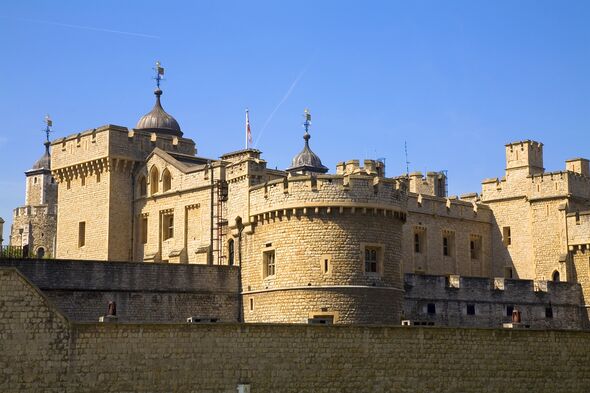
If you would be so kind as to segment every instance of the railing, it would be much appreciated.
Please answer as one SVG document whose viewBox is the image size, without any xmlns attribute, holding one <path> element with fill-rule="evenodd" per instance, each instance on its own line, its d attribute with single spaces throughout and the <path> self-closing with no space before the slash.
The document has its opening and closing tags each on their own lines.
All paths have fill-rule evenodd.
<svg viewBox="0 0 590 393">
<path fill-rule="evenodd" d="M 40 258 L 46 258 L 47 256 L 44 248 L 40 247 L 36 253 L 32 250 L 36 249 L 30 245 L 26 245 L 24 246 L 0 246 L 0 259 L 17 259 Z"/>
</svg>

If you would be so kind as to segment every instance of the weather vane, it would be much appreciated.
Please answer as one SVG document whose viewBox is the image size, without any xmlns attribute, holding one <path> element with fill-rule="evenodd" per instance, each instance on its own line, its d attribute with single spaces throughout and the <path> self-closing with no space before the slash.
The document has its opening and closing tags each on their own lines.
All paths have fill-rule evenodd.
<svg viewBox="0 0 590 393">
<path fill-rule="evenodd" d="M 51 129 L 52 125 L 52 121 L 49 115 L 47 114 L 44 119 L 44 121 L 46 125 L 46 127 L 44 131 L 46 134 L 46 139 L 48 143 L 50 141 L 49 136 L 49 135 L 52 131 Z"/>
<path fill-rule="evenodd" d="M 163 80 L 164 70 L 164 69 L 161 64 L 160 61 L 156 61 L 155 68 L 152 69 L 155 71 L 156 71 L 156 77 L 154 77 L 157 83 L 157 87 L 159 90 L 160 86 L 160 81 Z"/>
<path fill-rule="evenodd" d="M 303 124 L 306 134 L 308 133 L 308 130 L 311 124 L 311 115 L 308 109 L 305 109 L 304 112 L 304 116 L 305 120 Z"/>
</svg>

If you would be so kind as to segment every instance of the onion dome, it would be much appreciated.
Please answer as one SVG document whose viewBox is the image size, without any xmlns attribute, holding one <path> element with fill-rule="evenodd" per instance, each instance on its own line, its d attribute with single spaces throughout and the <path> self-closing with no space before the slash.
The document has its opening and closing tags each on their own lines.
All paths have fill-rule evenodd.
<svg viewBox="0 0 590 393">
<path fill-rule="evenodd" d="M 154 92 L 156 99 L 153 109 L 139 120 L 135 128 L 140 130 L 182 137 L 183 134 L 177 121 L 172 116 L 165 112 L 161 104 L 160 97 L 162 95 L 162 91 L 158 87 Z"/>
<path fill-rule="evenodd" d="M 303 137 L 305 144 L 303 150 L 293 158 L 291 167 L 286 170 L 292 174 L 325 173 L 329 170 L 323 165 L 320 158 L 310 149 L 309 144 L 310 134 L 308 133 L 308 129 L 311 123 L 311 116 L 306 109 L 305 116 L 306 120 L 304 124 L 305 129 L 305 133 Z"/>
</svg>

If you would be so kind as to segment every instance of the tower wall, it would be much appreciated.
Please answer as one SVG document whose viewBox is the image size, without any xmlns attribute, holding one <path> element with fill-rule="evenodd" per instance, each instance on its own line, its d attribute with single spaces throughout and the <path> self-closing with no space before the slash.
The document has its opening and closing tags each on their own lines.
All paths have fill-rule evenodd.
<svg viewBox="0 0 590 393">
<path fill-rule="evenodd" d="M 278 322 L 301 323 L 310 318 L 331 316 L 335 323 L 399 323 L 403 293 L 401 274 L 401 246 L 402 228 L 406 213 L 406 194 L 398 189 L 399 183 L 393 180 L 366 176 L 336 176 L 325 175 L 316 177 L 298 176 L 252 187 L 250 193 L 250 221 L 254 223 L 252 230 L 246 233 L 242 271 L 244 318 L 246 322 Z M 366 271 L 366 250 L 375 250 L 377 262 L 376 272 Z M 272 275 L 265 273 L 267 253 L 274 253 L 276 271 Z"/>
<path fill-rule="evenodd" d="M 132 200 L 135 169 L 155 147 L 184 154 L 195 154 L 194 142 L 188 139 L 134 130 L 129 130 L 123 127 L 109 125 L 57 140 L 52 143 L 52 172 L 59 184 L 58 204 L 57 253 L 58 258 L 112 260 L 129 260 L 132 256 L 133 215 Z M 84 223 L 85 227 L 84 245 L 81 246 L 80 223 Z"/>
</svg>

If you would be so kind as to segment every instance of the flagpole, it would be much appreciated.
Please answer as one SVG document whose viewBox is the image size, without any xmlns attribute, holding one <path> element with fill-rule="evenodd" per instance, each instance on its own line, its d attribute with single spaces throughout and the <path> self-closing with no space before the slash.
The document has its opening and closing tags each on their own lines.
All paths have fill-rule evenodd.
<svg viewBox="0 0 590 393">
<path fill-rule="evenodd" d="M 248 145 L 250 137 L 249 133 L 251 132 L 249 128 L 250 128 L 249 119 L 249 111 L 247 107 L 246 110 L 246 115 L 245 134 L 245 149 L 248 149 L 249 147 Z"/>
</svg>

